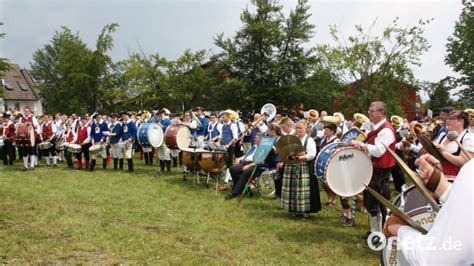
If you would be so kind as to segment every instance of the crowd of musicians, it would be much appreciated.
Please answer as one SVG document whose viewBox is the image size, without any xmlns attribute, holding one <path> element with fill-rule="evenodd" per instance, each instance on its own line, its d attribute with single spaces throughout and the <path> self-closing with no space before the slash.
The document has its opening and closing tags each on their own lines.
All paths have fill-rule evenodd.
<svg viewBox="0 0 474 266">
<path fill-rule="evenodd" d="M 446 160 L 442 167 L 444 176 L 455 178 L 462 166 L 468 162 L 468 158 L 461 152 L 457 142 L 447 138 L 447 133 L 454 131 L 458 133 L 457 141 L 474 156 L 474 114 L 472 110 L 455 110 L 451 107 L 444 107 L 438 117 L 423 120 L 408 121 L 400 117 L 387 117 L 386 105 L 382 102 L 374 102 L 369 106 L 366 119 L 359 121 L 357 115 L 347 121 L 342 113 L 328 115 L 325 111 L 299 110 L 291 116 L 278 112 L 270 122 L 258 112 L 247 118 L 241 118 L 235 111 L 229 110 L 218 113 L 205 112 L 204 108 L 198 107 L 183 114 L 172 114 L 166 107 L 150 113 L 143 111 L 138 113 L 126 112 L 105 114 L 97 113 L 80 116 L 73 114 L 69 116 L 60 114 L 35 116 L 28 106 L 21 112 L 4 113 L 1 118 L 1 157 L 5 165 L 13 165 L 18 154 L 23 163 L 23 170 L 33 170 L 43 158 L 46 166 L 57 166 L 58 162 L 65 160 L 69 168 L 74 168 L 77 161 L 77 169 L 94 171 L 98 157 L 102 158 L 102 168 L 106 169 L 112 162 L 114 170 L 123 170 L 126 159 L 128 171 L 133 172 L 134 152 L 140 152 L 138 157 L 148 165 L 152 165 L 157 157 L 162 173 L 170 172 L 171 167 L 178 167 L 180 160 L 180 151 L 162 146 L 158 148 L 137 145 L 137 129 L 144 123 L 159 123 L 164 131 L 169 125 L 180 124 L 189 127 L 193 138 L 198 145 L 204 141 L 218 142 L 227 152 L 225 181 L 218 189 L 230 189 L 225 199 L 232 199 L 241 193 L 245 184 L 252 173 L 254 155 L 262 136 L 277 136 L 294 135 L 299 138 L 305 152 L 294 156 L 298 164 L 286 165 L 280 161 L 276 149 L 272 150 L 265 161 L 265 167 L 278 169 L 279 178 L 275 178 L 275 198 L 281 201 L 282 208 L 290 212 L 295 218 L 308 219 L 310 213 L 318 212 L 321 208 L 319 186 L 323 187 L 328 195 L 326 205 L 333 206 L 337 197 L 325 184 L 319 184 L 314 172 L 314 161 L 319 152 L 327 145 L 338 141 L 343 134 L 355 126 L 368 137 L 365 141 L 352 140 L 349 144 L 363 150 L 370 156 L 374 168 L 369 186 L 388 199 L 392 196 L 389 186 L 390 177 L 394 182 L 395 189 L 400 192 L 405 188 L 404 174 L 387 151 L 386 146 L 395 151 L 415 170 L 420 170 L 416 160 L 423 154 L 423 147 L 414 136 L 414 132 L 425 134 L 435 145 Z M 363 193 L 364 205 L 369 215 L 370 232 L 381 232 L 388 211 L 370 193 Z M 16 143 L 17 130 L 23 125 L 33 128 L 36 140 L 34 145 Z M 348 198 L 341 197 L 343 224 L 350 226 L 355 224 Z M 74 143 L 78 149 L 75 153 L 63 147 Z M 47 141 L 52 145 L 40 146 Z M 91 147 L 97 147 L 92 154 Z"/>
</svg>

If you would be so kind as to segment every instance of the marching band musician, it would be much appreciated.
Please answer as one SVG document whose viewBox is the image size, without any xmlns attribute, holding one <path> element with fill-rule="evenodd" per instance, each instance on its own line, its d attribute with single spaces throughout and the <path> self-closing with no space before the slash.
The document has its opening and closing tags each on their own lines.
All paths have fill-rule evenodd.
<svg viewBox="0 0 474 266">
<path fill-rule="evenodd" d="M 134 172 L 133 161 L 133 144 L 137 135 L 137 129 L 135 126 L 135 121 L 130 118 L 131 112 L 125 111 L 120 113 L 122 117 L 122 132 L 121 141 L 125 143 L 122 148 L 123 155 L 127 160 L 128 172 Z"/>
<path fill-rule="evenodd" d="M 123 154 L 121 145 L 119 143 L 121 139 L 123 133 L 123 129 L 122 125 L 118 120 L 118 114 L 112 112 L 109 116 L 111 119 L 110 129 L 111 133 L 109 137 L 110 148 L 110 152 L 113 160 L 114 171 L 118 169 L 123 170 L 123 165 L 124 163 L 123 158 Z"/>
<path fill-rule="evenodd" d="M 443 172 L 445 176 L 451 177 L 455 177 L 458 173 L 460 169 L 469 159 L 462 153 L 460 148 L 455 141 L 448 140 L 447 135 L 448 132 L 453 131 L 457 132 L 459 135 L 457 139 L 472 156 L 474 156 L 474 133 L 468 132 L 469 120 L 468 114 L 460 110 L 454 110 L 449 113 L 446 122 L 446 131 L 441 133 L 437 139 L 434 142 L 437 147 L 446 161 L 443 165 Z"/>
<path fill-rule="evenodd" d="M 337 128 L 336 124 L 327 122 L 323 129 L 324 135 L 322 139 L 320 147 L 321 150 L 328 145 L 332 143 L 340 142 L 336 135 L 337 129 Z M 335 206 L 336 194 L 325 184 L 324 183 L 323 187 L 327 195 L 327 200 L 325 204 L 325 205 L 330 206 Z M 344 208 L 344 203 L 343 206 Z"/>
<path fill-rule="evenodd" d="M 371 158 L 374 169 L 369 186 L 390 201 L 390 195 L 389 182 L 391 169 L 395 164 L 395 160 L 386 149 L 384 145 L 395 151 L 395 131 L 390 122 L 387 121 L 386 116 L 387 112 L 385 103 L 381 101 L 370 103 L 368 114 L 370 121 L 374 124 L 373 129 L 367 136 L 367 143 L 359 141 L 351 140 L 348 144 L 361 148 L 368 153 Z M 366 238 L 373 232 L 381 232 L 382 228 L 383 218 L 386 214 L 386 210 L 384 206 L 380 204 L 378 200 L 365 190 L 364 192 L 364 204 L 369 214 L 370 229 L 364 237 Z M 372 239 L 375 245 L 379 242 L 378 236 Z"/>
<path fill-rule="evenodd" d="M 77 137 L 74 131 L 73 129 L 72 131 L 71 123 L 68 121 L 64 123 L 65 129 L 63 136 L 62 134 L 63 142 L 68 144 L 70 143 L 74 143 L 76 141 Z M 72 169 L 74 168 L 72 158 L 72 154 L 66 147 L 65 152 L 65 156 L 68 167 L 68 168 Z"/>
<path fill-rule="evenodd" d="M 50 120 L 50 116 L 48 115 L 44 115 L 43 118 L 43 122 L 41 127 L 41 131 L 42 139 L 45 141 L 50 141 L 52 145 L 49 149 L 43 150 L 41 151 L 43 156 L 45 157 L 46 165 L 49 167 L 52 159 L 53 166 L 57 168 L 57 162 L 58 158 L 57 155 L 57 151 L 55 145 L 57 141 L 56 137 L 58 136 L 57 133 L 57 129 L 53 121 Z"/>
<path fill-rule="evenodd" d="M 285 164 L 282 183 L 282 195 L 281 202 L 282 208 L 290 212 L 293 216 L 298 218 L 307 219 L 310 217 L 310 213 L 317 212 L 321 210 L 320 196 L 319 191 L 318 182 L 314 174 L 314 160 L 316 156 L 316 145 L 313 139 L 306 134 L 306 122 L 302 120 L 296 122 L 295 131 L 296 135 L 300 140 L 304 149 L 304 154 L 298 154 L 293 157 L 300 162 L 291 165 Z"/>
<path fill-rule="evenodd" d="M 157 152 L 160 166 L 161 172 L 165 172 L 165 167 L 168 174 L 171 172 L 171 152 L 169 148 L 167 147 L 166 143 L 164 143 L 159 147 L 157 148 Z M 157 121 L 162 127 L 163 131 L 166 131 L 167 127 L 171 125 L 171 121 L 169 117 L 169 111 L 165 108 L 164 108 L 159 111 L 158 112 L 158 121 Z M 188 114 L 186 115 L 190 116 L 189 112 L 187 112 Z"/>
<path fill-rule="evenodd" d="M 144 157 L 145 163 L 145 165 L 150 165 L 150 167 L 153 163 L 153 156 L 152 151 L 153 153 L 153 148 L 149 145 L 139 145 L 137 146 L 141 146 L 141 151 Z M 147 117 L 146 113 L 145 113 L 142 115 L 141 124 L 152 123 L 153 121 Z M 154 118 L 158 119 L 157 115 L 156 117 L 155 115 Z M 137 129 L 139 128 L 138 126 Z"/>
<path fill-rule="evenodd" d="M 433 166 L 441 164 L 436 158 L 428 154 L 420 156 L 418 162 L 420 169 L 419 174 L 427 189 L 433 193 L 434 198 L 440 201 L 443 206 L 437 214 L 429 231 L 425 236 L 418 231 L 408 226 L 396 216 L 392 216 L 387 220 L 384 233 L 387 237 L 396 236 L 398 241 L 397 247 L 409 265 L 473 265 L 474 261 L 473 250 L 473 232 L 472 225 L 474 221 L 474 211 L 472 189 L 474 186 L 474 160 L 468 161 L 460 170 L 453 184 L 449 183 L 444 174 Z M 465 206 L 464 211 L 460 211 L 460 206 Z"/>
<path fill-rule="evenodd" d="M 238 139 L 238 132 L 237 125 L 231 121 L 230 116 L 231 114 L 228 109 L 221 114 L 222 123 L 218 123 L 218 129 L 220 137 L 220 144 L 227 150 L 226 165 L 229 170 L 232 165 L 235 152 L 235 144 Z M 220 188 L 220 190 L 228 188 L 228 183 L 231 179 L 230 173 L 228 169 L 226 176 L 224 182 Z"/>
<path fill-rule="evenodd" d="M 217 128 L 219 122 L 215 113 L 211 113 L 209 116 L 209 123 L 208 121 L 206 132 L 205 139 L 211 141 L 215 141 L 219 136 L 219 132 Z"/>
<path fill-rule="evenodd" d="M 249 134 L 249 138 L 248 139 L 251 145 L 255 145 L 254 140 L 255 136 L 259 133 L 264 134 L 268 131 L 268 127 L 263 119 L 260 122 L 255 124 L 250 130 L 248 134 Z M 253 122 L 257 121 L 261 118 L 261 114 L 257 112 L 256 112 L 253 117 Z"/>
<path fill-rule="evenodd" d="M 64 122 L 62 119 L 62 114 L 58 112 L 58 113 L 55 114 L 53 122 L 53 126 L 55 129 L 55 134 L 57 134 L 57 136 L 61 136 L 61 134 L 64 129 Z M 57 150 L 56 148 L 56 158 L 61 162 L 62 162 L 63 156 L 63 151 L 61 150 Z M 57 145 L 53 145 L 54 150 L 56 146 Z M 54 164 L 53 165 L 54 167 Z"/>
<path fill-rule="evenodd" d="M 469 122 L 470 120 L 468 130 L 470 133 L 474 133 L 474 109 L 468 109 L 464 110 L 464 112 L 468 113 L 469 117 Z"/>
<path fill-rule="evenodd" d="M 36 144 L 33 146 L 24 146 L 18 147 L 20 155 L 23 159 L 24 167 L 25 172 L 27 169 L 34 170 L 36 162 L 37 148 Z M 34 133 L 37 137 L 39 125 L 37 120 L 35 116 L 33 115 L 29 106 L 25 106 L 23 110 L 24 112 L 24 116 L 20 117 L 19 122 L 19 124 L 25 124 L 29 127 L 33 127 Z M 30 167 L 28 167 L 28 159 L 30 159 Z"/>
<path fill-rule="evenodd" d="M 89 171 L 93 171 L 96 164 L 97 155 L 100 154 L 102 158 L 103 169 L 106 169 L 107 152 L 106 150 L 105 143 L 106 137 L 110 135 L 109 129 L 106 122 L 102 119 L 102 115 L 99 111 L 92 119 L 93 119 L 90 132 L 91 136 L 91 140 L 92 146 L 96 145 L 96 144 L 100 145 L 100 152 L 97 154 L 92 154 L 91 159 Z"/>
<path fill-rule="evenodd" d="M 440 113 L 439 117 L 443 123 L 443 126 L 437 131 L 435 136 L 431 139 L 437 139 L 440 137 L 441 133 L 445 133 L 446 131 L 446 124 L 449 113 L 454 110 L 454 107 L 450 106 L 446 106 L 444 107 L 443 107 Z"/>
<path fill-rule="evenodd" d="M 15 158 L 15 151 L 14 140 L 15 132 L 16 128 L 14 123 L 10 120 L 11 115 L 7 113 L 3 113 L 3 125 L 1 133 L 2 139 L 3 137 L 4 146 L 0 147 L 2 152 L 1 153 L 3 156 L 3 161 L 4 165 L 13 165 L 13 162 Z"/>
<path fill-rule="evenodd" d="M 81 170 L 83 169 L 83 165 L 82 156 L 84 153 L 85 165 L 85 169 L 88 170 L 90 166 L 90 162 L 89 149 L 91 146 L 91 128 L 89 125 L 89 121 L 87 117 L 86 116 L 82 116 L 80 120 L 80 124 L 77 128 L 77 133 L 76 131 L 77 138 L 75 142 L 75 144 L 81 145 L 81 150 L 76 156 L 78 163 L 78 169 Z"/>
<path fill-rule="evenodd" d="M 197 133 L 197 128 L 198 126 L 196 120 L 193 119 L 192 111 L 190 109 L 183 114 L 183 119 L 182 124 L 187 126 L 189 128 L 194 139 L 196 139 Z"/>
<path fill-rule="evenodd" d="M 199 107 L 198 107 L 194 110 L 196 111 L 196 115 L 200 122 L 200 124 L 197 128 L 196 132 L 197 138 L 198 143 L 202 143 L 204 141 L 206 133 L 207 125 L 207 119 L 203 113 L 204 109 L 205 108 Z"/>
<path fill-rule="evenodd" d="M 267 157 L 267 161 L 266 162 L 269 168 L 272 169 L 276 169 L 277 165 L 280 161 L 280 160 L 279 156 L 276 150 L 275 144 Z M 274 199 L 276 200 L 280 200 L 281 198 L 282 182 L 282 174 L 277 174 L 275 178 L 274 179 L 275 191 L 275 195 Z M 279 127 L 274 124 L 269 124 L 268 127 L 267 135 L 271 137 L 275 137 L 277 138 L 275 142 L 276 143 L 281 135 L 281 131 Z"/>
</svg>

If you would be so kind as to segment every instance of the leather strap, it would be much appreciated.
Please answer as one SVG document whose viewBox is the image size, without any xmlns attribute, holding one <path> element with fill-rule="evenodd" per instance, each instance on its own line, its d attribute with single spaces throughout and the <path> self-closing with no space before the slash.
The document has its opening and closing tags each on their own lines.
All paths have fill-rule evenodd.
<svg viewBox="0 0 474 266">
<path fill-rule="evenodd" d="M 430 191 L 435 192 L 435 191 L 438 186 L 440 182 L 441 176 L 441 171 L 435 168 L 428 181 L 426 185 L 426 186 Z"/>
</svg>

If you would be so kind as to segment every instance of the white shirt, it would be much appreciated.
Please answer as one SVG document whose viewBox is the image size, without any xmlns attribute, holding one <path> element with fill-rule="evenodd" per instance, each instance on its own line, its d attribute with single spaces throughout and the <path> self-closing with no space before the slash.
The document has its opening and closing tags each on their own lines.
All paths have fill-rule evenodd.
<svg viewBox="0 0 474 266">
<path fill-rule="evenodd" d="M 462 139 L 462 144 L 466 150 L 470 152 L 474 152 L 474 133 L 468 132 L 465 128 L 459 135 L 457 139 L 460 143 Z M 435 144 L 441 144 L 445 145 L 445 150 L 452 154 L 456 152 L 458 149 L 458 145 L 454 141 L 449 143 L 448 146 L 444 144 L 450 141 L 447 139 L 447 135 L 443 140 L 442 143 L 440 143 L 441 139 L 447 134 L 446 132 L 442 132 L 434 142 Z"/>
<path fill-rule="evenodd" d="M 380 158 L 386 151 L 386 149 L 383 144 L 387 146 L 391 144 L 395 141 L 395 137 L 391 130 L 388 128 L 383 128 L 377 135 L 374 142 L 374 145 L 368 144 L 367 143 L 368 152 L 371 157 Z M 373 130 L 375 131 L 383 125 L 386 121 L 386 119 L 384 119 L 375 125 Z"/>
<path fill-rule="evenodd" d="M 473 191 L 474 185 L 474 160 L 470 159 L 461 169 L 453 185 L 443 195 L 446 199 L 443 206 L 437 215 L 431 228 L 427 234 L 423 235 L 416 230 L 408 226 L 401 226 L 398 232 L 398 236 L 401 249 L 398 254 L 402 253 L 404 257 L 410 265 L 472 265 L 474 261 L 474 195 Z M 419 243 L 414 246 L 413 243 Z"/>
<path fill-rule="evenodd" d="M 421 143 L 418 143 L 418 145 L 413 144 L 409 144 L 411 145 L 407 147 L 403 144 L 402 140 L 395 145 L 396 150 L 397 149 L 403 151 L 407 150 L 411 151 L 415 153 L 418 153 L 423 147 Z"/>
<path fill-rule="evenodd" d="M 316 145 L 314 139 L 305 134 L 305 136 L 301 138 L 300 139 L 301 142 L 304 147 L 304 145 L 307 138 L 306 153 L 306 161 L 308 161 L 313 160 L 316 156 L 317 148 L 316 150 Z"/>
</svg>

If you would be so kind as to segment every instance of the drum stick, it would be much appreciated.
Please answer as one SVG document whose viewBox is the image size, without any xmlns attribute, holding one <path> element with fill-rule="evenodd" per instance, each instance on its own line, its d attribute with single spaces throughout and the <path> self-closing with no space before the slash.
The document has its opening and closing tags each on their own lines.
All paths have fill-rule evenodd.
<svg viewBox="0 0 474 266">
<path fill-rule="evenodd" d="M 384 143 L 384 147 L 385 145 L 387 151 L 393 156 L 398 164 L 403 170 L 407 175 L 407 176 L 413 183 L 418 190 L 427 201 L 432 206 L 433 210 L 438 212 L 440 209 L 439 205 L 436 201 L 432 195 L 427 189 L 418 174 L 411 170 L 407 164 L 393 151 L 386 145 Z"/>
<path fill-rule="evenodd" d="M 377 192 L 371 188 L 367 185 L 365 185 L 366 189 L 381 203 L 386 207 L 395 215 L 401 219 L 409 225 L 414 228 L 421 232 L 422 234 L 426 234 L 427 230 L 425 229 L 419 224 L 406 214 L 400 210 L 394 205 Z"/>
<path fill-rule="evenodd" d="M 454 141 L 459 147 L 464 154 L 465 154 L 469 161 L 470 160 L 473 158 L 467 150 L 466 151 L 463 145 L 457 140 L 459 136 L 458 132 L 454 131 L 450 131 L 447 135 L 447 139 L 450 141 Z"/>
</svg>

